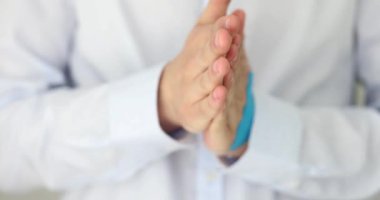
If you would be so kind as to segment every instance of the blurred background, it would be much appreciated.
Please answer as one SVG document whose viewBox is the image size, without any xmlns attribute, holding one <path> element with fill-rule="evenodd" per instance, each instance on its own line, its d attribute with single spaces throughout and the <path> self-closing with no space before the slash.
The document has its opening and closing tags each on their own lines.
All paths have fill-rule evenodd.
<svg viewBox="0 0 380 200">
<path fill-rule="evenodd" d="M 0 200 L 58 200 L 60 196 L 59 194 L 53 193 L 47 191 L 41 190 L 37 191 L 36 191 L 29 193 L 17 195 L 4 194 L 0 193 Z"/>
</svg>

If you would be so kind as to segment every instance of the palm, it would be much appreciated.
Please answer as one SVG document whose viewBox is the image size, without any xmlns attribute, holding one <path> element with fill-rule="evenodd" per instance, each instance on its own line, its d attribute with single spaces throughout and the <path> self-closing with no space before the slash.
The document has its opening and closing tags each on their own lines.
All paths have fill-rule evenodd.
<svg viewBox="0 0 380 200">
<path fill-rule="evenodd" d="M 233 72 L 233 81 L 230 83 L 226 81 L 226 83 L 230 88 L 227 98 L 226 106 L 214 119 L 211 123 L 205 134 L 205 139 L 206 143 L 211 150 L 220 155 L 229 153 L 229 148 L 233 142 L 237 128 L 242 116 L 242 114 L 246 99 L 246 88 L 248 80 L 249 66 L 247 58 L 243 48 L 240 53 L 240 57 L 234 65 Z"/>
</svg>

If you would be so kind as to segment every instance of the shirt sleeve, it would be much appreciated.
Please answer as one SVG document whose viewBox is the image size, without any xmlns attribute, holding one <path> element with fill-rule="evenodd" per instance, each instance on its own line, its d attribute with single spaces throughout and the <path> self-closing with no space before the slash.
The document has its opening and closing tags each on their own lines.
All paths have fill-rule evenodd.
<svg viewBox="0 0 380 200">
<path fill-rule="evenodd" d="M 66 77 L 63 72 L 67 63 L 73 30 L 75 26 L 75 16 L 68 1 L 52 0 L 1 0 L 0 7 L 7 11 L 0 18 L 5 21 L 0 28 L 0 190 L 9 191 L 26 190 L 41 186 L 56 190 L 68 190 L 99 182 L 112 182 L 125 180 L 146 166 L 185 146 L 169 137 L 160 127 L 157 112 L 157 91 L 162 65 L 150 66 L 123 79 L 86 88 L 70 88 Z"/>
<path fill-rule="evenodd" d="M 265 94 L 258 93 L 256 97 L 257 105 L 256 121 L 251 136 L 247 152 L 233 165 L 228 169 L 228 173 L 236 175 L 248 181 L 262 184 L 289 195 L 296 197 L 310 199 L 361 199 L 369 197 L 380 190 L 380 158 L 378 154 L 380 150 L 380 117 L 379 113 L 380 103 L 380 26 L 377 21 L 380 17 L 380 1 L 374 0 L 364 0 L 359 2 L 358 13 L 357 37 L 358 41 L 358 76 L 364 84 L 368 95 L 365 107 L 325 107 L 297 106 Z"/>
</svg>

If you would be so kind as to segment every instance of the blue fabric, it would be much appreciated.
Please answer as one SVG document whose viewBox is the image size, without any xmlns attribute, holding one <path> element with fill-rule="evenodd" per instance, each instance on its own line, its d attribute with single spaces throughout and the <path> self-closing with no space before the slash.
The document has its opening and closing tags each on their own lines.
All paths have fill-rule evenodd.
<svg viewBox="0 0 380 200">
<path fill-rule="evenodd" d="M 251 133 L 251 129 L 254 119 L 255 109 L 255 105 L 254 98 L 252 93 L 253 81 L 253 73 L 251 72 L 249 73 L 248 84 L 246 90 L 246 103 L 244 107 L 243 114 L 242 118 L 238 126 L 235 138 L 233 144 L 231 145 L 230 150 L 235 150 L 244 145 L 248 140 Z"/>
</svg>

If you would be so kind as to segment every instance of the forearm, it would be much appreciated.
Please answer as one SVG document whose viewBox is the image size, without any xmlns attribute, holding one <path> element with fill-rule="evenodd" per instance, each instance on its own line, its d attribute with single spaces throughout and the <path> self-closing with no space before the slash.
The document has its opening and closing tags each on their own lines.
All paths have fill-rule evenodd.
<svg viewBox="0 0 380 200">
<path fill-rule="evenodd" d="M 380 187 L 379 177 L 380 173 L 378 164 L 379 160 L 375 155 L 379 150 L 378 137 L 380 117 L 376 110 L 369 108 L 358 108 L 350 107 L 344 108 L 304 107 L 297 107 L 280 100 L 276 100 L 271 97 L 257 97 L 257 117 L 246 153 L 233 165 L 228 169 L 230 173 L 244 177 L 248 180 L 269 185 L 288 194 L 304 198 L 323 199 L 330 198 L 355 199 L 367 197 Z"/>
<path fill-rule="evenodd" d="M 78 89 L 74 90 L 64 89 L 48 92 L 42 95 L 36 94 L 4 105 L 0 113 L 0 136 L 2 141 L 0 155 L 1 162 L 0 179 L 2 189 L 21 189 L 19 183 L 25 174 L 36 179 L 32 184 L 23 186 L 27 188 L 44 185 L 56 190 L 63 190 L 73 187 L 81 187 L 92 182 L 111 182 L 124 180 L 132 175 L 142 167 L 155 160 L 160 159 L 169 153 L 181 147 L 181 144 L 167 136 L 160 128 L 157 111 L 157 98 L 158 78 L 162 68 L 158 66 L 139 73 L 121 81 L 106 84 L 90 89 Z M 33 175 L 40 174 L 40 178 Z M 117 178 L 111 174 L 118 174 Z M 135 85 L 141 85 L 137 89 Z"/>
</svg>

